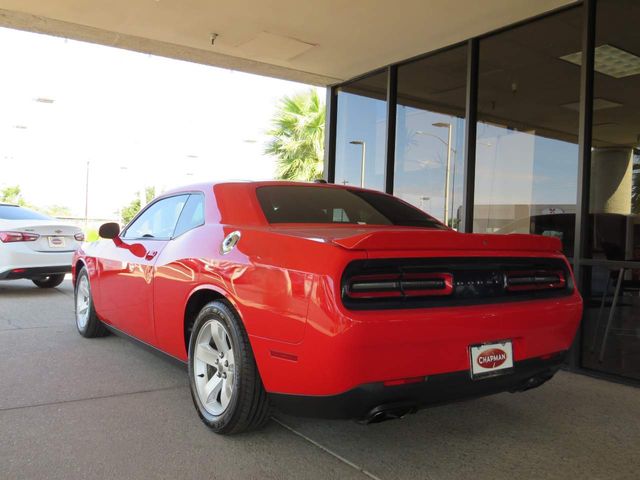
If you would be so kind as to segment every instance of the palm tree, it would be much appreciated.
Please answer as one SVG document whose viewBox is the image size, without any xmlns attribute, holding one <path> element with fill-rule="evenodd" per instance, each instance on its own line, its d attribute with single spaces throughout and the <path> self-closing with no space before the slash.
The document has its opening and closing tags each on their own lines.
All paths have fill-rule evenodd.
<svg viewBox="0 0 640 480">
<path fill-rule="evenodd" d="M 632 213 L 636 214 L 640 214 L 640 169 L 633 172 L 632 197 Z"/>
<path fill-rule="evenodd" d="M 276 175 L 278 179 L 291 180 L 310 181 L 321 177 L 323 168 L 324 144 L 325 106 L 319 97 L 315 88 L 292 96 L 285 96 L 280 102 L 277 110 L 272 120 L 272 129 L 267 132 L 272 138 L 266 146 L 265 153 L 277 157 L 277 164 Z"/>
</svg>

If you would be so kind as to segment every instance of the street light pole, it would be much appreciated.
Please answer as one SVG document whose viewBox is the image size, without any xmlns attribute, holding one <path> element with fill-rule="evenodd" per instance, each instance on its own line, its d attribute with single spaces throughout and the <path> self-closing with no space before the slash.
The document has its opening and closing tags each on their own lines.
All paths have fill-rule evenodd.
<svg viewBox="0 0 640 480">
<path fill-rule="evenodd" d="M 366 143 L 365 141 L 357 140 L 353 140 L 355 141 L 351 141 L 348 143 L 355 145 L 361 145 L 362 149 L 361 154 L 361 180 L 360 185 L 363 189 L 364 188 L 365 180 L 365 173 L 366 151 Z"/>
<path fill-rule="evenodd" d="M 451 155 L 452 131 L 452 127 L 451 123 L 442 122 L 433 123 L 433 126 L 443 128 L 448 128 L 447 156 L 445 175 L 444 207 L 444 221 L 445 225 L 449 226 L 449 209 L 450 187 L 450 181 Z"/>
</svg>

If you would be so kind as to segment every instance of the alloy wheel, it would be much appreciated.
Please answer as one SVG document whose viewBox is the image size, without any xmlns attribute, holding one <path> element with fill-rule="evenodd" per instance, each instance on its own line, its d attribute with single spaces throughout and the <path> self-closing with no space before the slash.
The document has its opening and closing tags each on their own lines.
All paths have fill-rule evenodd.
<svg viewBox="0 0 640 480">
<path fill-rule="evenodd" d="M 83 274 L 78 282 L 76 294 L 76 319 L 77 325 L 80 330 L 84 330 L 86 328 L 90 312 L 90 295 L 89 282 L 87 276 Z"/>
<path fill-rule="evenodd" d="M 225 326 L 219 320 L 209 320 L 199 330 L 194 352 L 193 369 L 194 380 L 198 396 L 205 410 L 213 415 L 221 415 L 228 407 L 234 392 L 235 370 L 235 360 L 230 336 Z"/>
</svg>

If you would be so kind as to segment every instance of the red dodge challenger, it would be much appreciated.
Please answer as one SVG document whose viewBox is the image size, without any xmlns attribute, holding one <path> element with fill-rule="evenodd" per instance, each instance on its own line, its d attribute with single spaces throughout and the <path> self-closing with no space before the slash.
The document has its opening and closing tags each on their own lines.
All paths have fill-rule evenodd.
<svg viewBox="0 0 640 480">
<path fill-rule="evenodd" d="M 234 433 L 261 426 L 268 420 L 270 405 L 294 414 L 330 418 L 353 418 L 370 423 L 399 417 L 425 406 L 506 391 L 515 392 L 539 386 L 555 374 L 573 340 L 581 316 L 582 301 L 558 239 L 531 235 L 487 235 L 458 233 L 405 202 L 380 192 L 346 186 L 281 182 L 237 183 L 197 184 L 166 193 L 149 204 L 121 231 L 116 223 L 102 225 L 100 235 L 107 240 L 84 244 L 73 260 L 77 328 L 84 337 L 98 337 L 112 331 L 123 333 L 187 363 L 192 396 L 196 409 L 205 424 L 218 433 Z"/>
</svg>

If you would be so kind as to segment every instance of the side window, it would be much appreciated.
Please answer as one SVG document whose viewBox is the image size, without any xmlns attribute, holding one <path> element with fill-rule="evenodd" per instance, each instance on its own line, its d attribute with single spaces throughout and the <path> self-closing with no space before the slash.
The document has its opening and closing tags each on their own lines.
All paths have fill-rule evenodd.
<svg viewBox="0 0 640 480">
<path fill-rule="evenodd" d="M 173 236 L 176 237 L 188 231 L 204 224 L 204 196 L 201 194 L 191 194 L 183 209 L 179 219 Z"/>
<path fill-rule="evenodd" d="M 172 237 L 179 217 L 184 207 L 189 195 L 177 195 L 160 200 L 148 207 L 126 230 L 122 238 L 129 239 L 150 238 L 163 239 L 167 239 Z"/>
</svg>

